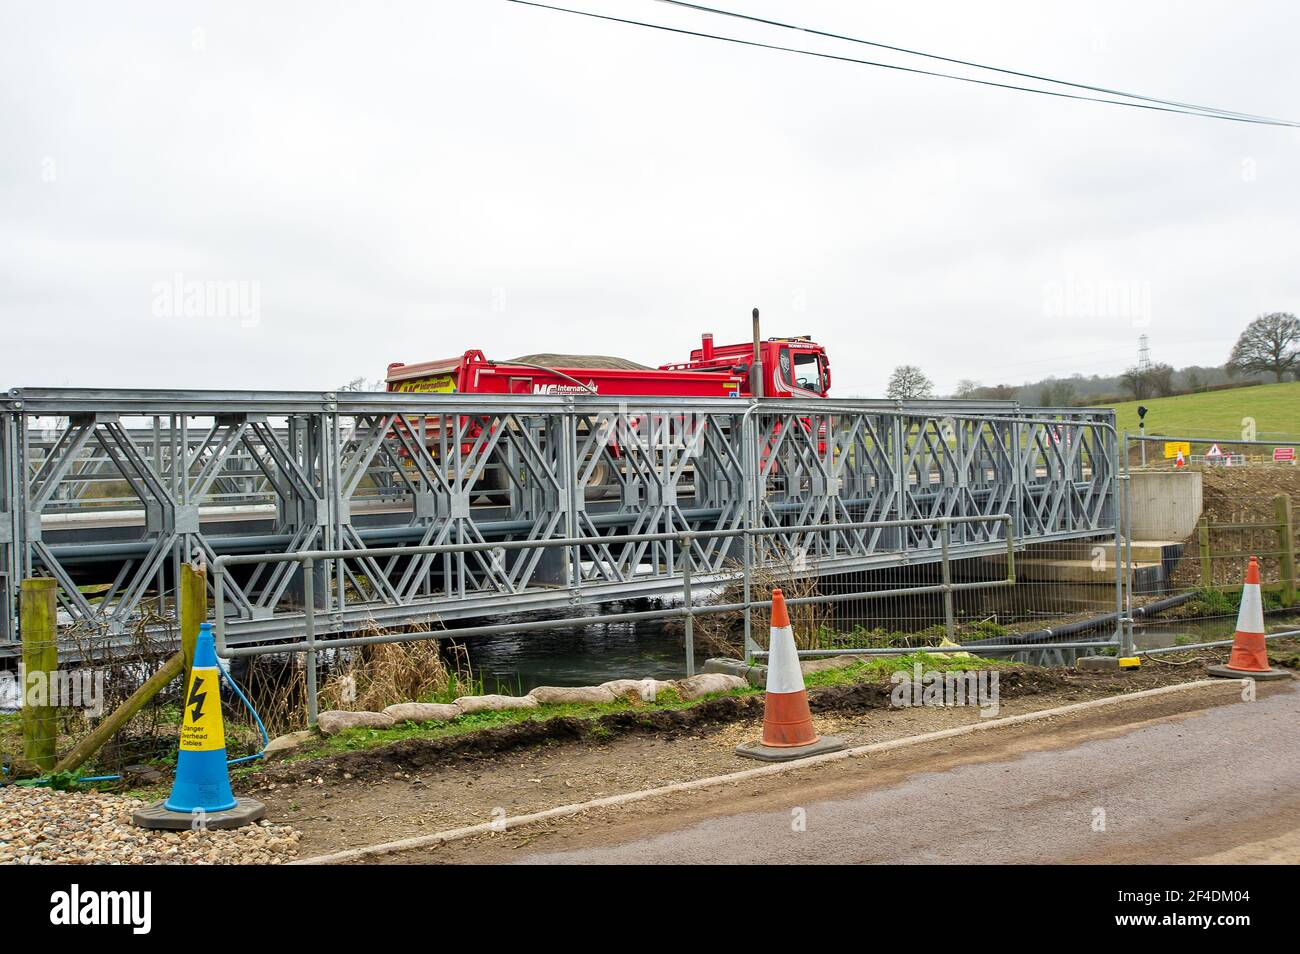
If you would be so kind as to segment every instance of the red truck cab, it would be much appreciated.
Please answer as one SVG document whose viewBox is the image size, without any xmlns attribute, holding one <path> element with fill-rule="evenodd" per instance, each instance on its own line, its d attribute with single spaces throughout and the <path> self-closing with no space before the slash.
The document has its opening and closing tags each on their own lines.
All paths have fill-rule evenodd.
<svg viewBox="0 0 1300 954">
<path fill-rule="evenodd" d="M 810 336 L 771 338 L 759 343 L 764 378 L 763 395 L 769 398 L 822 398 L 827 397 L 831 383 L 829 361 L 824 347 L 814 342 Z M 753 346 L 750 342 L 715 347 L 711 333 L 702 335 L 701 347 L 692 351 L 688 362 L 660 366 L 661 370 L 692 371 L 715 368 L 729 368 L 743 375 L 740 397 L 753 397 L 749 371 L 753 355 Z"/>
</svg>

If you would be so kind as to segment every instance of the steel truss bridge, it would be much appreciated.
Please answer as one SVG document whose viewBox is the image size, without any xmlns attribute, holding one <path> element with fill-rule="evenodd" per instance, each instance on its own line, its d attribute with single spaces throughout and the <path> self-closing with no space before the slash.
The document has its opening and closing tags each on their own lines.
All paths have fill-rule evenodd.
<svg viewBox="0 0 1300 954">
<path fill-rule="evenodd" d="M 924 521 L 948 517 L 1010 517 L 950 526 L 953 560 L 1006 552 L 1008 526 L 1013 546 L 1114 533 L 1118 456 L 1111 410 L 1028 408 L 1009 402 L 761 401 L 563 396 L 475 396 L 338 392 L 257 392 L 13 389 L 0 404 L 0 655 L 18 650 L 18 583 L 33 576 L 57 579 L 61 624 L 94 637 L 123 638 L 145 621 L 174 616 L 181 562 L 211 562 L 221 555 L 343 550 L 352 555 L 311 566 L 317 634 L 579 607 L 681 592 L 684 541 L 696 585 L 736 578 L 741 563 L 833 575 L 940 560 L 940 534 Z M 243 567 L 224 581 L 229 643 L 258 644 L 302 633 L 303 565 L 269 561 Z M 510 548 L 377 556 L 371 550 L 550 539 L 587 541 L 555 548 Z M 620 536 L 773 527 L 764 535 L 620 542 Z M 922 521 L 909 526 L 844 527 L 877 521 Z"/>
</svg>

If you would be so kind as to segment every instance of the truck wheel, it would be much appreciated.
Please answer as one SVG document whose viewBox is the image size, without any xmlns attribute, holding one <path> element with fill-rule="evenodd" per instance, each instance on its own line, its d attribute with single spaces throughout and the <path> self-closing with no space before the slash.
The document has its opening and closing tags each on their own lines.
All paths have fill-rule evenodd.
<svg viewBox="0 0 1300 954">
<path fill-rule="evenodd" d="M 619 483 L 613 479 L 608 460 L 602 457 L 594 466 L 584 488 L 584 499 L 590 501 L 607 499 L 617 495 L 619 491 Z"/>
</svg>

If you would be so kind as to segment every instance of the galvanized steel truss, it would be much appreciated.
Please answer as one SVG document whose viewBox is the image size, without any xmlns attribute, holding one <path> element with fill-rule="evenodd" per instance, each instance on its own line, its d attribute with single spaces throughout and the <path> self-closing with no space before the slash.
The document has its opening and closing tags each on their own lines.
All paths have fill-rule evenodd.
<svg viewBox="0 0 1300 954">
<path fill-rule="evenodd" d="M 824 575 L 938 560 L 940 537 L 933 526 L 846 528 L 853 523 L 1010 514 L 1016 545 L 1113 532 L 1117 456 L 1111 411 L 1020 408 L 1008 403 L 858 401 L 826 403 L 537 396 L 494 398 L 407 394 L 29 390 L 8 391 L 0 419 L 0 649 L 14 647 L 17 581 L 48 575 L 58 580 L 62 622 L 110 635 L 124 633 L 145 614 L 168 614 L 181 561 L 227 554 L 343 550 L 356 555 L 315 568 L 312 587 L 323 632 L 565 607 L 678 591 L 682 559 L 678 540 L 620 541 L 620 536 L 815 525 L 819 528 L 753 537 L 751 553 L 737 536 L 696 538 L 689 543 L 697 584 L 733 577 L 742 560 Z M 288 562 L 267 563 L 226 581 L 231 642 L 283 637 L 301 630 L 302 570 Z M 375 557 L 367 551 L 380 547 L 582 538 L 583 545 Z M 991 520 L 952 527 L 952 558 L 986 555 L 1006 546 L 1004 524 Z"/>
</svg>

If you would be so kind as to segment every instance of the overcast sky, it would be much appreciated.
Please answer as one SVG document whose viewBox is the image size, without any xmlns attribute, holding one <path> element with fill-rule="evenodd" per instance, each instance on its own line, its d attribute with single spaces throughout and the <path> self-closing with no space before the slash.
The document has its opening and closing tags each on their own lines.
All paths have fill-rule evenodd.
<svg viewBox="0 0 1300 954">
<path fill-rule="evenodd" d="M 683 358 L 704 330 L 724 341 L 747 338 L 751 306 L 762 308 L 765 335 L 809 333 L 829 348 L 837 395 L 878 396 L 893 365 L 917 363 L 948 393 L 962 377 L 993 385 L 1079 371 L 1113 373 L 1135 362 L 1139 334 L 1149 334 L 1154 361 L 1221 364 L 1241 328 L 1261 311 L 1300 311 L 1300 131 L 1055 100 L 577 18 L 495 0 L 424 0 L 388 3 L 0 3 L 0 385 L 329 389 L 358 376 L 380 380 L 389 361 L 422 361 L 481 347 L 492 358 L 544 351 L 608 353 L 655 364 Z M 880 41 L 1184 101 L 1300 119 L 1300 12 L 1293 0 L 911 3 L 716 0 L 718 5 Z M 906 63 L 898 55 L 678 10 L 647 0 L 572 0 L 569 6 L 807 48 Z M 190 312 L 170 292 L 179 282 L 238 289 L 243 299 Z"/>
</svg>

